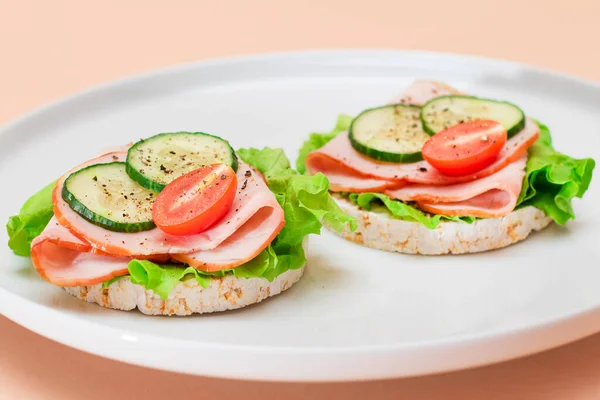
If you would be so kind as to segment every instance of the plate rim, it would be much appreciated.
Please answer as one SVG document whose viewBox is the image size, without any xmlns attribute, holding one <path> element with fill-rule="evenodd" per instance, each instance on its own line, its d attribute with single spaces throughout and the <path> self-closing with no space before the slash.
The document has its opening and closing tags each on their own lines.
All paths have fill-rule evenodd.
<svg viewBox="0 0 600 400">
<path fill-rule="evenodd" d="M 0 287 L 0 313 L 22 326 L 50 339 L 89 353 L 142 366 L 172 371 L 197 374 L 193 369 L 162 365 L 156 360 L 141 360 L 130 355 L 120 356 L 98 348 L 91 350 L 87 347 L 73 342 L 73 335 L 69 333 L 66 340 L 55 327 L 45 331 L 36 321 L 30 323 L 24 315 L 43 313 L 44 320 L 55 321 L 59 320 L 72 330 L 88 336 L 91 330 L 100 344 L 102 337 L 120 338 L 121 343 L 133 343 L 144 342 L 143 347 L 155 342 L 176 342 L 195 347 L 196 352 L 243 352 L 263 355 L 267 352 L 276 357 L 285 357 L 314 355 L 343 356 L 355 355 L 388 358 L 397 353 L 428 350 L 435 351 L 472 344 L 492 346 L 490 342 L 507 340 L 511 337 L 555 328 L 559 332 L 565 325 L 592 318 L 589 314 L 600 315 L 600 304 L 531 323 L 525 323 L 506 329 L 491 329 L 472 334 L 463 334 L 439 339 L 382 345 L 323 347 L 297 347 L 257 345 L 227 345 L 216 343 L 206 343 L 183 339 L 166 339 L 158 335 L 135 332 L 130 335 L 126 331 L 66 314 L 47 306 L 39 304 Z M 269 61 L 275 62 L 293 58 L 333 58 L 363 57 L 369 59 L 424 57 L 452 59 L 489 69 L 509 69 L 525 70 L 552 78 L 592 87 L 600 92 L 600 83 L 566 73 L 518 62 L 479 56 L 436 51 L 380 49 L 322 49 L 264 53 L 208 59 L 160 68 L 127 76 L 79 91 L 32 110 L 0 127 L 0 137 L 7 135 L 20 124 L 43 115 L 97 93 L 142 81 L 187 71 L 224 65 Z M 308 371 L 292 378 L 285 374 L 256 374 L 249 379 L 271 380 L 324 381 L 392 378 L 402 376 L 414 376 L 468 368 L 521 357 L 568 343 L 582 338 L 600 330 L 600 321 L 595 324 L 586 324 L 575 334 L 560 333 L 555 340 L 529 347 L 527 351 L 515 351 L 504 356 L 489 357 L 471 356 L 471 362 L 462 362 L 460 367 L 423 368 L 413 373 L 355 373 L 346 375 L 334 372 L 329 376 L 316 376 Z M 203 372 L 198 374 L 232 378 L 230 374 Z M 233 377 L 248 379 L 248 374 L 239 374 Z M 167 347 L 177 347 L 170 343 Z"/>
</svg>

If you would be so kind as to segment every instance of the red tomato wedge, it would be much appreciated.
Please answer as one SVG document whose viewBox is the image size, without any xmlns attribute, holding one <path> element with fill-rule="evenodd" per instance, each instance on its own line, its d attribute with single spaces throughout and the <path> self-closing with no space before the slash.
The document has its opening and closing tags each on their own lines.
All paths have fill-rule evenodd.
<svg viewBox="0 0 600 400">
<path fill-rule="evenodd" d="M 490 120 L 476 120 L 458 124 L 439 132 L 430 138 L 424 145 L 422 151 L 423 158 L 441 173 L 451 176 L 460 176 L 472 174 L 493 163 L 504 146 L 507 140 L 507 133 L 503 125 L 498 122 Z"/>
<path fill-rule="evenodd" d="M 231 167 L 225 164 L 212 164 L 192 171 L 176 179 L 165 187 L 157 197 L 154 203 L 152 213 L 153 219 L 158 228 L 171 235 L 188 235 L 200 233 L 209 228 L 225 216 L 231 207 L 237 190 L 237 179 L 236 174 Z"/>
</svg>

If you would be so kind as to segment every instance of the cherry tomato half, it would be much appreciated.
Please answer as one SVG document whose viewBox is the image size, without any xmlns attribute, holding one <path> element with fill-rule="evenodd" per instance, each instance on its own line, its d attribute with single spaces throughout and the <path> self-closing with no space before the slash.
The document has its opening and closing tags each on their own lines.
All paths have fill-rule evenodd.
<svg viewBox="0 0 600 400">
<path fill-rule="evenodd" d="M 237 190 L 237 176 L 231 167 L 225 164 L 212 164 L 192 171 L 174 180 L 163 189 L 157 197 L 153 205 L 152 215 L 155 223 L 164 232 L 175 235 L 188 235 L 203 232 L 224 217 L 231 207 Z"/>
<path fill-rule="evenodd" d="M 432 136 L 424 145 L 422 151 L 423 158 L 435 168 L 445 175 L 456 176 L 467 175 L 478 171 L 493 163 L 504 146 L 507 139 L 507 133 L 503 125 L 498 122 L 490 120 L 475 120 L 452 126 Z"/>
</svg>

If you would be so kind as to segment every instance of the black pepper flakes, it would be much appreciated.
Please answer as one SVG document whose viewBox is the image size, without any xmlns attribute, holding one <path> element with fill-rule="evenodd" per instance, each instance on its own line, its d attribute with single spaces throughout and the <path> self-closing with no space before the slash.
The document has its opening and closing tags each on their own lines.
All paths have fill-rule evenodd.
<svg viewBox="0 0 600 400">
<path fill-rule="evenodd" d="M 220 177 L 221 180 L 224 180 L 228 177 L 227 176 L 226 174 L 222 174 Z"/>
<path fill-rule="evenodd" d="M 97 176 L 94 176 L 92 179 L 92 180 L 97 182 L 98 180 Z"/>
<path fill-rule="evenodd" d="M 248 180 L 245 180 L 241 188 L 241 190 L 244 190 L 246 188 Z"/>
<path fill-rule="evenodd" d="M 248 169 L 245 173 L 245 177 L 250 177 L 251 175 L 251 171 L 249 170 Z"/>
<path fill-rule="evenodd" d="M 419 170 L 421 172 L 427 172 L 427 168 L 423 167 L 420 167 Z"/>
</svg>

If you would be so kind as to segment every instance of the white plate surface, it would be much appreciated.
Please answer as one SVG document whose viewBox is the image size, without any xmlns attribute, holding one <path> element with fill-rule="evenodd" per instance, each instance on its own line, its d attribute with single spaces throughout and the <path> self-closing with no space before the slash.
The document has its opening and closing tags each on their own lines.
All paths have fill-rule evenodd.
<svg viewBox="0 0 600 400">
<path fill-rule="evenodd" d="M 432 257 L 391 254 L 354 245 L 326 232 L 310 241 L 309 269 L 303 280 L 283 295 L 244 310 L 213 315 L 180 318 L 148 317 L 136 312 L 113 311 L 80 301 L 41 280 L 33 270 L 29 259 L 12 255 L 6 245 L 6 232 L 0 232 L 0 312 L 24 326 L 49 338 L 85 351 L 139 365 L 201 375 L 264 380 L 342 380 L 388 378 L 453 370 L 505 360 L 557 346 L 600 330 L 600 184 L 594 181 L 584 200 L 574 202 L 578 218 L 563 227 L 554 226 L 511 248 L 477 255 Z M 100 149 L 166 131 L 199 130 L 227 137 L 235 146 L 282 146 L 292 160 L 308 132 L 330 130 L 338 113 L 357 114 L 360 110 L 386 102 L 417 77 L 439 79 L 472 94 L 514 101 L 529 114 L 550 125 L 557 148 L 575 157 L 600 157 L 600 88 L 592 83 L 512 63 L 460 56 L 417 52 L 347 51 L 281 54 L 214 61 L 173 68 L 103 86 L 36 111 L 0 131 L 0 180 L 3 186 L 0 221 L 6 221 L 31 194 L 74 165 L 94 156 Z"/>
</svg>

